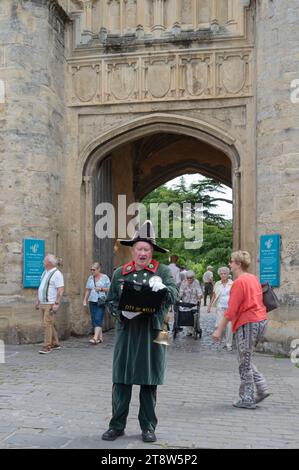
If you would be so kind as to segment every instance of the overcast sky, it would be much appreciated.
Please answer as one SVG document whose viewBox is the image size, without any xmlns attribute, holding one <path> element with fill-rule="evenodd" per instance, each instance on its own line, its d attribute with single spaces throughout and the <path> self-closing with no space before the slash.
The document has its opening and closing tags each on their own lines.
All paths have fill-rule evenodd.
<svg viewBox="0 0 299 470">
<path fill-rule="evenodd" d="M 232 219 L 232 205 L 224 202 L 219 202 L 219 203 L 218 207 L 213 210 L 212 211 L 212 212 L 220 214 L 227 218 Z M 203 175 L 197 174 L 192 174 L 190 175 L 186 174 L 188 175 L 183 175 L 187 184 L 188 185 L 189 185 L 194 182 L 198 181 L 198 179 L 204 179 Z M 230 187 L 224 186 L 225 190 L 225 194 L 223 194 L 211 193 L 213 194 L 220 197 L 224 197 L 228 199 L 232 200 L 232 191 Z M 182 177 L 178 177 L 168 182 L 167 185 L 168 186 L 179 184 L 180 178 Z"/>
</svg>

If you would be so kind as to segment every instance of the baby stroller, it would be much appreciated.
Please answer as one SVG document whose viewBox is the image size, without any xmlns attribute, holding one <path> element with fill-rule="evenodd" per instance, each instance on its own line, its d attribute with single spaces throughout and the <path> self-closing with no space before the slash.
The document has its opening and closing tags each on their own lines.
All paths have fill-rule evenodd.
<svg viewBox="0 0 299 470">
<path fill-rule="evenodd" d="M 196 304 L 179 301 L 175 305 L 174 311 L 175 313 L 175 317 L 173 329 L 173 339 L 175 339 L 182 326 L 188 326 L 193 327 L 193 336 L 195 340 L 202 337 L 202 330 L 200 327 L 200 304 Z"/>
</svg>

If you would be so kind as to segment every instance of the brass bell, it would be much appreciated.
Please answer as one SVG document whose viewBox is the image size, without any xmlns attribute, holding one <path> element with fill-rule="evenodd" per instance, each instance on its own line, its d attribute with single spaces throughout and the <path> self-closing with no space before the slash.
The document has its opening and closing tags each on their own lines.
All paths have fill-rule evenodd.
<svg viewBox="0 0 299 470">
<path fill-rule="evenodd" d="M 169 340 L 168 327 L 167 323 L 164 322 L 163 329 L 164 330 L 160 331 L 157 337 L 153 342 L 157 343 L 162 345 L 169 346 L 170 344 Z"/>
</svg>

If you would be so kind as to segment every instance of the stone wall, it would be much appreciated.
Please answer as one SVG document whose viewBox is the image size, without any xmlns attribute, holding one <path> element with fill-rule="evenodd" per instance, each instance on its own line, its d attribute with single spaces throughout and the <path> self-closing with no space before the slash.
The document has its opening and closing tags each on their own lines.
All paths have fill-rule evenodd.
<svg viewBox="0 0 299 470">
<path fill-rule="evenodd" d="M 46 251 L 55 253 L 62 259 L 66 285 L 66 300 L 59 316 L 61 335 L 88 333 L 90 325 L 88 313 L 82 310 L 82 297 L 90 263 L 93 259 L 93 173 L 84 170 L 93 158 L 95 168 L 108 151 L 113 155 L 114 195 L 127 193 L 129 202 L 134 201 L 134 178 L 131 145 L 124 135 L 142 138 L 134 123 L 161 115 L 165 132 L 172 132 L 178 117 L 193 129 L 195 138 L 208 135 L 208 144 L 213 145 L 219 135 L 226 136 L 225 145 L 235 148 L 241 163 L 235 166 L 232 178 L 241 182 L 240 190 L 235 187 L 234 200 L 241 201 L 236 211 L 241 234 L 234 246 L 247 249 L 255 255 L 252 270 L 256 270 L 259 235 L 265 233 L 282 233 L 281 286 L 278 291 L 283 306 L 272 314 L 266 350 L 288 350 L 291 339 L 299 337 L 299 273 L 299 247 L 297 230 L 299 217 L 299 157 L 298 148 L 299 104 L 292 104 L 290 97 L 292 80 L 299 78 L 299 34 L 297 24 L 298 0 L 222 1 L 227 6 L 224 10 L 233 19 L 234 5 L 240 5 L 237 24 L 223 27 L 209 14 L 208 36 L 194 30 L 181 33 L 179 23 L 173 28 L 170 19 L 160 38 L 153 39 L 154 27 L 141 38 L 137 23 L 133 44 L 129 49 L 125 30 L 116 38 L 112 26 L 105 37 L 98 15 L 104 2 L 85 0 L 0 0 L 0 7 L 0 259 L 0 335 L 11 343 L 42 340 L 42 331 L 38 313 L 33 310 L 35 291 L 22 288 L 22 239 L 29 237 L 46 239 Z M 117 1 L 110 4 L 117 17 Z M 125 253 L 120 251 L 115 254 L 123 261 Z M 162 119 L 169 116 L 169 129 Z M 69 10 L 71 21 L 60 5 Z M 147 175 L 152 175 L 149 161 Z M 155 89 L 163 84 L 163 91 Z M 90 5 L 95 15 L 91 17 Z"/>
<path fill-rule="evenodd" d="M 41 339 L 40 319 L 38 313 L 33 311 L 34 290 L 22 288 L 22 238 L 41 238 L 46 240 L 46 252 L 55 252 L 58 256 L 62 256 L 61 245 L 61 204 L 60 195 L 63 184 L 64 146 L 64 27 L 65 17 L 54 2 L 45 0 L 22 1 L 18 0 L 0 0 L 0 77 L 5 87 L 5 99 L 0 108 L 0 184 L 1 188 L 0 205 L 1 222 L 0 231 L 1 248 L 0 253 L 0 328 L 5 338 L 11 341 L 32 341 Z M 68 320 L 61 313 L 62 333 L 68 332 Z M 30 327 L 23 326 L 27 323 Z"/>
<path fill-rule="evenodd" d="M 232 179 L 239 179 L 240 170 L 245 181 L 240 190 L 235 192 L 235 201 L 242 200 L 246 213 L 242 213 L 242 233 L 236 230 L 237 247 L 240 243 L 255 254 L 255 199 L 250 192 L 255 183 L 255 148 L 253 144 L 253 43 L 252 12 L 242 8 L 243 19 L 247 24 L 246 35 L 238 34 L 232 36 L 228 29 L 205 39 L 188 33 L 188 42 L 179 35 L 175 41 L 161 41 L 157 43 L 147 36 L 146 44 L 136 38 L 132 52 L 127 47 L 125 35 L 107 38 L 108 43 L 99 45 L 95 28 L 91 34 L 88 44 L 72 42 L 72 38 L 76 37 L 76 21 L 69 27 L 67 58 L 66 112 L 67 118 L 66 150 L 67 160 L 64 170 L 66 175 L 64 217 L 65 228 L 64 255 L 68 285 L 68 295 L 71 302 L 71 317 L 72 333 L 83 334 L 87 332 L 88 324 L 86 315 L 82 310 L 82 296 L 90 265 L 94 257 L 93 235 L 94 229 L 93 197 L 94 183 L 94 174 L 102 158 L 112 153 L 113 183 L 114 198 L 118 194 L 126 194 L 128 203 L 138 196 L 134 191 L 136 184 L 130 152 L 130 142 L 136 138 L 142 138 L 142 131 L 135 137 L 135 121 L 145 121 L 145 131 L 148 119 L 161 114 L 164 118 L 164 132 L 174 132 L 165 122 L 182 124 L 187 119 L 186 128 L 203 124 L 203 133 L 196 133 L 199 139 L 208 132 L 205 126 L 211 126 L 210 143 L 213 147 L 213 136 L 223 135 L 238 152 L 241 166 L 235 161 L 233 165 Z M 129 253 L 119 247 L 114 256 L 116 263 L 126 259 Z M 172 164 L 173 155 L 169 151 L 168 160 Z M 110 38 L 118 43 L 113 46 L 109 43 Z M 157 121 L 156 132 L 162 131 Z M 173 56 L 173 61 L 169 64 L 169 56 Z"/>
<path fill-rule="evenodd" d="M 256 1 L 256 22 L 257 88 L 257 205 L 257 235 L 269 233 L 280 233 L 282 238 L 281 255 L 281 285 L 277 292 L 284 305 L 270 315 L 271 320 L 266 348 L 272 350 L 281 349 L 288 350 L 291 339 L 299 337 L 299 240 L 298 236 L 299 214 L 299 104 L 291 103 L 291 82 L 299 77 L 299 40 L 298 17 L 298 0 L 281 1 L 277 0 Z"/>
</svg>

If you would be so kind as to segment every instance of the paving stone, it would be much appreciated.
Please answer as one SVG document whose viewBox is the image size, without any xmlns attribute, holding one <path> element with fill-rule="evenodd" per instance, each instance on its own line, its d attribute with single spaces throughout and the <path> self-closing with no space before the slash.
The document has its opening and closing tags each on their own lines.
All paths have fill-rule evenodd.
<svg viewBox="0 0 299 470">
<path fill-rule="evenodd" d="M 223 448 L 297 448 L 299 444 L 299 409 L 296 405 L 299 385 L 299 369 L 294 368 L 290 360 L 277 360 L 271 356 L 256 354 L 255 362 L 268 380 L 272 395 L 255 410 L 241 410 L 233 408 L 232 404 L 238 395 L 239 381 L 236 352 L 230 353 L 222 349 L 216 350 L 210 336 L 214 328 L 215 316 L 203 310 L 201 320 L 204 333 L 202 339 L 197 341 L 181 333 L 168 349 L 167 370 L 165 385 L 158 387 L 157 414 L 159 421 L 156 432 L 158 440 L 153 444 L 146 444 L 141 441 L 138 419 L 139 399 L 139 386 L 133 387 L 132 399 L 125 436 L 113 442 L 101 441 L 101 434 L 107 429 L 111 415 L 111 373 L 114 339 L 114 331 L 106 332 L 104 345 L 91 348 L 88 344 L 88 338 L 73 338 L 63 343 L 63 349 L 41 358 L 38 345 L 7 346 L 9 355 L 5 364 L 0 366 L 0 400 L 2 404 L 0 430 L 0 448 L 33 448 L 106 449 Z"/>
<path fill-rule="evenodd" d="M 47 448 L 52 449 L 59 448 L 68 443 L 70 439 L 62 437 L 47 435 L 17 433 L 4 440 L 5 444 L 12 447 L 23 448 Z"/>
</svg>

